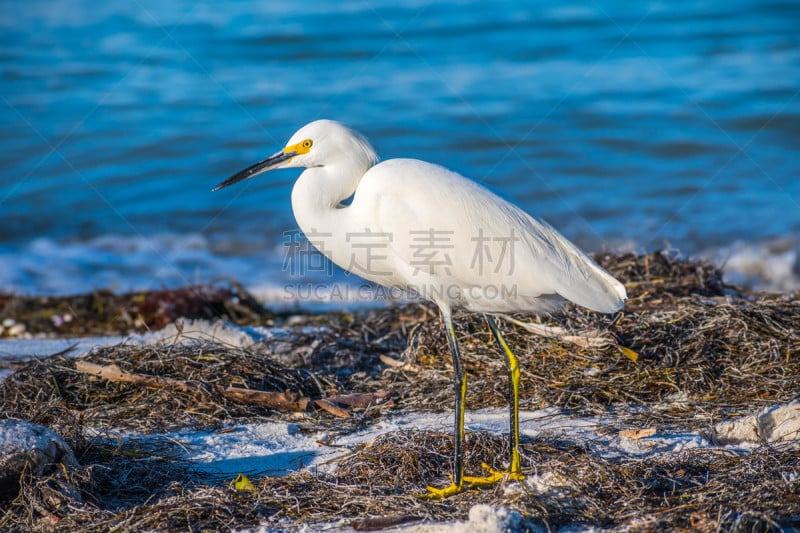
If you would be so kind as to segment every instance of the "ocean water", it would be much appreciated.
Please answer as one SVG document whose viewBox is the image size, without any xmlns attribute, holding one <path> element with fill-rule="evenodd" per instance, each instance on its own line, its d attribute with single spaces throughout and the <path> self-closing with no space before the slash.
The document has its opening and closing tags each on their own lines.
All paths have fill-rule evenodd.
<svg viewBox="0 0 800 533">
<path fill-rule="evenodd" d="M 298 277 L 286 265 L 295 226 L 288 197 L 298 170 L 284 170 L 211 194 L 211 188 L 222 179 L 279 149 L 296 129 L 315 118 L 333 118 L 353 126 L 369 138 L 383 158 L 414 157 L 441 164 L 479 181 L 550 223 L 587 250 L 620 249 L 644 252 L 665 248 L 718 261 L 731 281 L 780 291 L 800 287 L 800 4 L 794 1 L 574 2 L 453 2 L 364 0 L 296 3 L 251 1 L 217 3 L 181 0 L 122 2 L 7 0 L 0 17 L 0 290 L 39 294 L 65 294 L 106 287 L 118 291 L 236 279 L 268 299 L 326 299 L 330 294 L 301 295 L 290 286 Z M 336 270 L 310 273 L 305 280 L 354 283 Z"/>
</svg>

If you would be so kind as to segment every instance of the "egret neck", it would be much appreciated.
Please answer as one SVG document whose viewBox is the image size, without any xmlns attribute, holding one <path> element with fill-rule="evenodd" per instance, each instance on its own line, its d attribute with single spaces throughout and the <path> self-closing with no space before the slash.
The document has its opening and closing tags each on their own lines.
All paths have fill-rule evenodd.
<svg viewBox="0 0 800 533">
<path fill-rule="evenodd" d="M 377 157 L 365 140 L 343 148 L 335 157 L 321 165 L 308 168 L 299 176 L 292 190 L 291 200 L 296 222 L 312 244 L 335 263 L 345 268 L 349 266 L 360 275 L 369 277 L 369 272 L 355 266 L 364 264 L 360 251 L 346 250 L 336 244 L 345 240 L 349 236 L 368 231 L 376 231 L 360 216 L 358 205 L 343 206 L 342 202 L 354 194 L 367 170 L 377 162 Z"/>
</svg>

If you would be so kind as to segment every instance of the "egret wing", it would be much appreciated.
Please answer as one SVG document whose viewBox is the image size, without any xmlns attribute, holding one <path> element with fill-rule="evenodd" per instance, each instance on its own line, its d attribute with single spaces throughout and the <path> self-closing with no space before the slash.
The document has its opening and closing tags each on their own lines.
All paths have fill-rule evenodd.
<svg viewBox="0 0 800 533">
<path fill-rule="evenodd" d="M 391 235 L 391 248 L 398 280 L 413 286 L 422 282 L 440 284 L 446 288 L 457 287 L 461 292 L 454 303 L 478 311 L 542 310 L 552 308 L 559 297 L 596 311 L 613 312 L 620 308 L 625 298 L 625 288 L 591 259 L 548 224 L 538 220 L 476 183 L 446 169 L 420 161 L 395 159 L 379 164 L 368 172 L 359 187 L 360 200 L 369 199 L 369 219 L 376 221 L 379 230 Z"/>
</svg>

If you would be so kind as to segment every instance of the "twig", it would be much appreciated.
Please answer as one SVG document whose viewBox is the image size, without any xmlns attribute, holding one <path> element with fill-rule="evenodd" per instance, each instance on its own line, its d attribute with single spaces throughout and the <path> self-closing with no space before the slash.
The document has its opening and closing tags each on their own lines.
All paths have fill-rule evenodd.
<svg viewBox="0 0 800 533">
<path fill-rule="evenodd" d="M 586 330 L 577 335 L 568 334 L 567 330 L 558 326 L 548 326 L 543 324 L 524 322 L 507 315 L 501 313 L 502 318 L 533 333 L 547 338 L 551 338 L 574 344 L 583 348 L 601 348 L 607 346 L 615 346 L 621 353 L 634 362 L 638 361 L 638 353 L 631 349 L 623 345 L 611 334 L 604 333 L 596 329 L 590 330 Z"/>
<path fill-rule="evenodd" d="M 152 388 L 163 388 L 192 393 L 211 391 L 228 399 L 242 403 L 259 405 L 283 410 L 302 411 L 306 409 L 310 400 L 306 398 L 299 398 L 297 393 L 289 391 L 283 392 L 260 391 L 235 387 L 225 387 L 221 385 L 186 381 L 173 378 L 134 373 L 124 371 L 116 364 L 101 365 L 79 360 L 75 362 L 76 370 L 115 382 L 124 382 Z"/>
<path fill-rule="evenodd" d="M 339 417 L 344 418 L 349 418 L 351 414 L 347 411 L 338 407 L 331 402 L 325 399 L 319 399 L 314 402 L 316 406 L 327 411 L 332 414 Z"/>
</svg>

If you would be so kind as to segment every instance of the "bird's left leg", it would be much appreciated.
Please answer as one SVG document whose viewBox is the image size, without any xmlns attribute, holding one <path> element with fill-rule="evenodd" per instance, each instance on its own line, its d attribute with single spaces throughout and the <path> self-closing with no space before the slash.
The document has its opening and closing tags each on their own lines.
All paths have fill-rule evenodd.
<svg viewBox="0 0 800 533">
<path fill-rule="evenodd" d="M 495 484 L 506 476 L 513 480 L 522 480 L 526 477 L 521 473 L 521 463 L 519 451 L 520 440 L 519 435 L 519 386 L 520 376 L 519 361 L 509 347 L 499 330 L 493 316 L 486 313 L 485 319 L 497 343 L 506 354 L 509 376 L 509 395 L 511 450 L 511 457 L 508 471 L 498 471 L 484 463 L 483 466 L 487 473 L 486 477 L 479 477 L 465 476 L 464 481 L 472 486 L 482 486 Z"/>
</svg>

